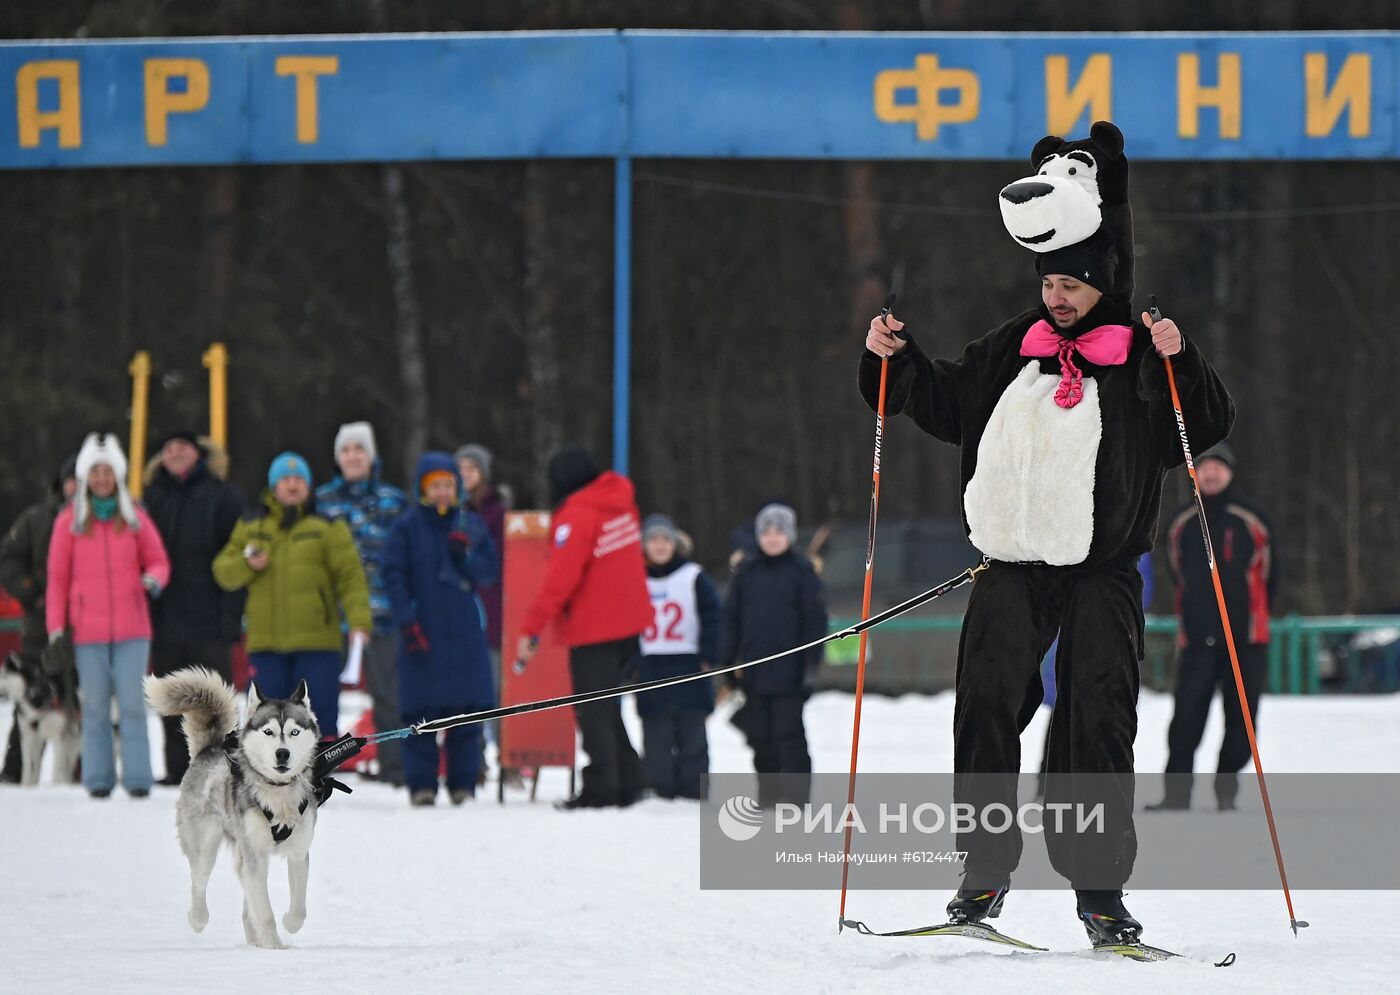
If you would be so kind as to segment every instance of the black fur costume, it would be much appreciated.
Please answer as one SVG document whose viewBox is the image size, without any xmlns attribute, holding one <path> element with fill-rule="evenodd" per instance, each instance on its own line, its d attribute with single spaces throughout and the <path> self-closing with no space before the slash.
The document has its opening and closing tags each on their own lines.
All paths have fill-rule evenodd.
<svg viewBox="0 0 1400 995">
<path fill-rule="evenodd" d="M 890 360 L 886 412 L 907 414 L 929 435 L 960 447 L 964 522 L 971 540 L 992 562 L 976 579 L 963 626 L 957 667 L 954 730 L 955 796 L 980 808 L 995 800 L 1016 808 L 1015 775 L 1020 771 L 1020 735 L 1041 702 L 1039 663 L 1058 633 L 1057 698 L 1049 740 L 1047 802 L 1070 799 L 1070 773 L 1117 775 L 1107 781 L 1106 834 L 1085 847 L 1045 826 L 1052 864 L 1079 889 L 1113 889 L 1128 881 L 1135 856 L 1132 779 L 1143 624 L 1137 558 L 1153 546 L 1164 476 L 1184 460 L 1162 361 L 1152 347 L 1150 333 L 1132 316 L 1132 226 L 1121 132 L 1100 121 L 1086 140 L 1069 144 L 1050 136 L 1037 143 L 1021 201 L 1002 204 L 1008 227 L 1019 243 L 1050 249 L 1041 259 L 1056 274 L 1056 260 L 1090 250 L 1113 277 L 1105 296 L 1072 328 L 1053 330 L 1070 340 L 1103 325 L 1131 325 L 1131 346 L 1124 364 L 1099 366 L 1081 359 L 1084 402 L 1067 409 L 1045 399 L 1062 373 L 1059 357 L 1029 358 L 1019 352 L 1028 328 L 1049 315 L 1043 307 L 1026 311 L 968 345 L 958 360 L 929 359 L 913 339 Z M 1200 452 L 1227 436 L 1235 415 L 1229 395 L 1194 343 L 1188 340 L 1172 360 L 1193 452 Z M 1014 824 L 1010 832 L 962 834 L 958 848 L 967 852 L 965 887 L 1001 887 L 1019 862 L 1022 842 Z M 881 359 L 867 350 L 859 363 L 859 389 L 872 410 L 877 404 Z M 1071 216 L 1092 202 L 1091 217 Z"/>
</svg>

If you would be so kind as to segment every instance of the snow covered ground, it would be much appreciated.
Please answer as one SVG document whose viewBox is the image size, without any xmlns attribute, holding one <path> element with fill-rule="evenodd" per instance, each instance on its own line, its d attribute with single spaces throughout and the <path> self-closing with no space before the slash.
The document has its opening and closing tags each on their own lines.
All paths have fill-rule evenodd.
<svg viewBox="0 0 1400 995">
<path fill-rule="evenodd" d="M 211 922 L 199 936 L 186 925 L 188 872 L 173 835 L 174 790 L 158 789 L 150 800 L 93 802 L 78 788 L 0 789 L 0 992 L 287 992 L 638 991 L 887 991 L 1053 989 L 1196 992 L 1216 988 L 1273 992 L 1395 990 L 1400 960 L 1393 938 L 1400 892 L 1294 893 L 1298 915 L 1313 922 L 1298 940 L 1291 936 L 1280 892 L 1133 892 L 1129 906 L 1148 926 L 1147 939 L 1201 958 L 1237 951 L 1239 962 L 1227 972 L 1192 960 L 1145 964 L 1090 959 L 1069 892 L 1014 892 L 999 925 L 1056 951 L 1021 955 L 964 939 L 875 939 L 836 933 L 838 875 L 830 892 L 701 892 L 698 887 L 698 819 L 694 805 L 650 800 L 628 811 L 560 813 L 516 795 L 502 808 L 489 796 L 460 809 L 409 810 L 403 792 L 356 782 L 354 796 L 337 796 L 323 812 L 315 844 L 307 923 L 285 952 L 251 949 L 243 944 L 239 889 L 224 853 L 210 887 Z M 1259 733 L 1267 770 L 1278 771 L 1400 771 L 1400 696 L 1370 698 L 1265 698 Z M 860 768 L 872 771 L 938 771 L 951 763 L 951 695 L 866 701 Z M 843 772 L 848 764 L 852 698 L 832 692 L 815 697 L 806 713 L 816 769 Z M 854 891 L 847 913 L 886 928 L 940 921 L 946 894 Z M 1162 770 L 1171 699 L 1144 693 L 1138 751 L 1140 770 Z M 749 754 L 732 727 L 711 722 L 712 769 L 749 771 Z M 1222 730 L 1218 704 L 1198 761 L 1212 759 Z M 541 784 L 542 797 L 562 797 L 567 774 L 550 770 Z M 286 908 L 286 878 L 274 867 L 273 907 Z M 344 717 L 356 717 L 364 699 L 346 695 Z M 1043 715 L 1026 735 L 1033 751 L 1043 735 Z M 3 705 L 0 735 L 7 733 L 10 706 Z"/>
</svg>

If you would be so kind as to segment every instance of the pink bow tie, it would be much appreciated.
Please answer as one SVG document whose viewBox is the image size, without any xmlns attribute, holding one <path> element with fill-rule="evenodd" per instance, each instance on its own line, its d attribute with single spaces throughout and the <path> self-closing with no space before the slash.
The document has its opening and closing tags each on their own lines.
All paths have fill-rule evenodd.
<svg viewBox="0 0 1400 995">
<path fill-rule="evenodd" d="M 1020 350 L 1020 355 L 1028 357 L 1058 356 L 1061 366 L 1062 378 L 1054 397 L 1056 404 L 1067 409 L 1076 406 L 1083 398 L 1083 373 L 1074 363 L 1074 354 L 1078 353 L 1085 361 L 1102 366 L 1120 365 L 1126 361 L 1131 346 L 1132 330 L 1128 325 L 1102 325 L 1073 339 L 1060 335 L 1049 322 L 1042 319 L 1030 327 L 1025 335 Z"/>
</svg>

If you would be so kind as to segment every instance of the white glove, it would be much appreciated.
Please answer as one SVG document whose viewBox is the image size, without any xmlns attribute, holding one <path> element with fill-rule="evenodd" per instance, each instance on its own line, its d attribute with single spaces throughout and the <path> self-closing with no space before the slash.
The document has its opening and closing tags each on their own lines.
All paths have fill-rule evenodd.
<svg viewBox="0 0 1400 995">
<path fill-rule="evenodd" d="M 161 583 L 152 575 L 144 573 L 141 577 L 141 583 L 149 595 L 153 598 L 159 597 L 162 591 Z"/>
</svg>

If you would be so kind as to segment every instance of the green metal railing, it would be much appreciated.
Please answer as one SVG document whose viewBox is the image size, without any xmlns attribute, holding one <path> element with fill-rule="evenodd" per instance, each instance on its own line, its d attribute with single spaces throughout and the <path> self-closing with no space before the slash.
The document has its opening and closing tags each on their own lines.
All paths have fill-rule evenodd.
<svg viewBox="0 0 1400 995">
<path fill-rule="evenodd" d="M 1321 663 L 1324 642 L 1350 636 L 1362 631 L 1386 628 L 1400 628 L 1400 615 L 1350 616 L 1306 616 L 1291 614 L 1271 620 L 1267 692 L 1275 694 L 1316 694 L 1321 692 L 1323 679 Z M 1174 678 L 1178 624 L 1175 616 L 1149 615 L 1146 619 L 1147 645 L 1144 656 L 1144 679 L 1149 686 L 1169 690 Z M 880 632 L 956 633 L 961 629 L 962 616 L 932 616 L 921 618 L 897 618 L 880 626 Z M 852 638 L 832 644 L 827 655 L 828 662 L 837 666 L 856 663 L 857 640 Z M 1348 657 L 1346 674 L 1341 675 L 1341 686 L 1350 691 L 1359 685 L 1358 660 Z M 837 631 L 859 620 L 852 618 L 833 618 L 830 631 Z"/>
</svg>

